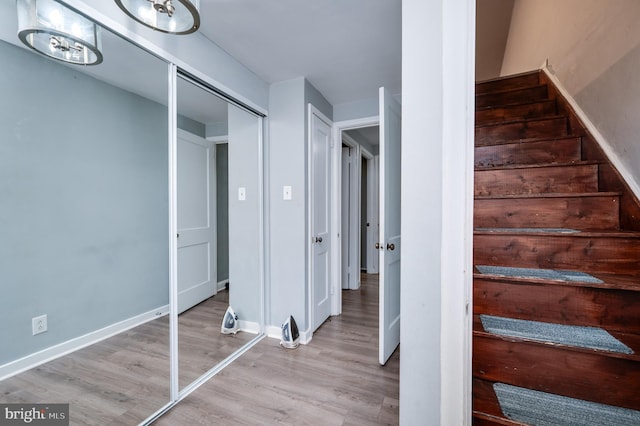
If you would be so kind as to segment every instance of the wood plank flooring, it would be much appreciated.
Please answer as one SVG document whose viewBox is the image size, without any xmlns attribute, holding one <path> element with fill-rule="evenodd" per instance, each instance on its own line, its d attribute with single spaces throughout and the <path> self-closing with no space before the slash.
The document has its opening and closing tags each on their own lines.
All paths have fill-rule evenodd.
<svg viewBox="0 0 640 426">
<path fill-rule="evenodd" d="M 169 319 L 165 316 L 142 325 L 83 349 L 77 351 L 0 382 L 0 403 L 70 403 L 70 425 L 137 425 L 170 401 L 169 355 Z M 221 335 L 220 330 L 223 315 L 228 305 L 228 291 L 222 291 L 179 316 L 179 385 L 183 388 L 256 336 L 240 332 L 236 335 Z"/>
<path fill-rule="evenodd" d="M 316 332 L 311 343 L 292 350 L 282 349 L 276 339 L 264 339 L 242 356 L 195 391 L 157 421 L 153 425 L 267 425 L 274 424 L 297 425 L 398 425 L 399 365 L 399 349 L 395 352 L 385 366 L 379 366 L 377 359 L 378 341 L 378 275 L 362 275 L 362 286 L 358 291 L 343 290 L 343 315 L 329 319 Z"/>
</svg>

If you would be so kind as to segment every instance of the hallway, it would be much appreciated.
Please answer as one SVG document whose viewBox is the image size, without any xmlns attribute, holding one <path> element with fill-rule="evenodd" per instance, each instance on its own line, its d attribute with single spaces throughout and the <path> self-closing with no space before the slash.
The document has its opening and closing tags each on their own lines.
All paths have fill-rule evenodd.
<svg viewBox="0 0 640 426">
<path fill-rule="evenodd" d="M 398 425 L 399 365 L 399 349 L 383 368 L 378 363 L 378 275 L 362 275 L 362 284 L 359 290 L 343 290 L 343 314 L 329 319 L 318 329 L 309 345 L 302 345 L 293 351 L 280 348 L 278 340 L 266 338 L 190 395 L 157 421 L 155 425 L 199 424 L 234 425 L 280 424 L 303 425 Z"/>
</svg>

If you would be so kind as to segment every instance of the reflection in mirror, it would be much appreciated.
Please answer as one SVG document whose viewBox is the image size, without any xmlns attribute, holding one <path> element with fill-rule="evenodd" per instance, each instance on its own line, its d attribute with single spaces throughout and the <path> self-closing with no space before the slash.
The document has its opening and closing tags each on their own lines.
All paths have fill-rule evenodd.
<svg viewBox="0 0 640 426">
<path fill-rule="evenodd" d="M 180 390 L 190 384 L 253 339 L 261 330 L 261 281 L 260 262 L 262 251 L 261 241 L 260 142 L 261 120 L 256 116 L 230 104 L 206 89 L 184 78 L 179 78 L 177 88 L 178 127 L 177 154 L 177 213 L 178 235 L 177 253 L 178 295 L 178 372 Z M 222 333 L 223 318 L 229 305 L 238 317 L 236 333 Z"/>
<path fill-rule="evenodd" d="M 0 56 L 2 64 L 0 87 L 0 264 L 2 279 L 0 339 L 0 403 L 70 403 L 70 424 L 139 424 L 170 401 L 168 301 L 169 297 L 168 248 L 168 153 L 167 64 L 107 31 L 102 31 L 104 63 L 89 68 L 57 62 L 23 47 L 17 37 L 15 1 L 0 4 Z"/>
</svg>

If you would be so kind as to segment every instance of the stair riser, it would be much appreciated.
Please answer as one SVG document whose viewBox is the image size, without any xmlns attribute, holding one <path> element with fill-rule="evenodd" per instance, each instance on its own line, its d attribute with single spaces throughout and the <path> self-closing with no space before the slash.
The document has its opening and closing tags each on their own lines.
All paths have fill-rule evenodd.
<svg viewBox="0 0 640 426">
<path fill-rule="evenodd" d="M 526 194 L 551 193 L 582 193 L 598 191 L 598 166 L 594 164 L 585 165 L 550 167 L 541 167 L 521 169 L 495 170 L 482 170 L 476 171 L 474 176 L 475 196 Z"/>
<path fill-rule="evenodd" d="M 500 233 L 488 234 L 482 234 L 474 235 L 474 264 L 532 268 L 571 270 L 577 270 L 587 272 L 617 273 L 631 275 L 637 274 L 640 269 L 640 239 L 623 237 L 581 237 L 574 234 L 558 235 L 505 235 Z"/>
<path fill-rule="evenodd" d="M 557 117 L 555 118 L 539 119 L 527 121 L 521 121 L 496 125 L 480 126 L 475 128 L 475 146 L 490 145 L 497 142 L 536 138 L 549 138 L 566 136 L 568 133 L 567 117 Z"/>
<path fill-rule="evenodd" d="M 476 111 L 476 125 L 485 124 L 505 120 L 509 120 L 531 118 L 535 118 L 557 114 L 556 100 L 546 100 L 540 102 L 509 106 L 507 107 L 489 108 Z"/>
<path fill-rule="evenodd" d="M 574 161 L 580 161 L 581 157 L 581 143 L 579 138 L 568 138 L 558 140 L 529 142 L 482 146 L 475 148 L 475 156 L 474 160 L 475 166 L 480 167 L 514 165 L 538 164 L 545 163 L 568 163 Z"/>
<path fill-rule="evenodd" d="M 546 85 L 540 85 L 532 87 L 513 90 L 504 92 L 481 94 L 476 94 L 476 109 L 492 106 L 498 106 L 514 104 L 519 104 L 529 102 L 544 100 L 548 98 L 548 89 Z"/>
<path fill-rule="evenodd" d="M 619 201 L 617 196 L 591 196 L 587 197 L 520 198 L 484 199 L 474 201 L 474 227 L 479 228 L 565 228 L 581 230 L 617 230 L 619 226 Z"/>
<path fill-rule="evenodd" d="M 484 82 L 476 84 L 476 94 L 484 94 L 499 91 L 527 88 L 540 85 L 540 76 L 539 72 L 536 72 L 511 78 Z"/>
<path fill-rule="evenodd" d="M 608 330 L 626 333 L 640 333 L 640 292 L 591 287 L 582 287 L 569 285 L 518 283 L 503 281 L 474 278 L 474 314 L 483 314 L 528 320 L 580 326 L 602 327 Z"/>
<path fill-rule="evenodd" d="M 594 352 L 568 350 L 562 347 L 525 342 L 510 342 L 497 337 L 474 334 L 473 357 L 473 375 L 481 379 L 500 382 L 522 387 L 610 405 L 620 406 L 636 410 L 640 409 L 640 369 L 635 361 L 607 356 Z"/>
</svg>

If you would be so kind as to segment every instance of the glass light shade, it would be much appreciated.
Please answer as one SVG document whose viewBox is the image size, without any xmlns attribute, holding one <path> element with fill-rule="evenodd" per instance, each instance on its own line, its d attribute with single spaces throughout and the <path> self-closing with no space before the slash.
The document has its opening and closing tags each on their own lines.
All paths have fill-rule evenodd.
<svg viewBox="0 0 640 426">
<path fill-rule="evenodd" d="M 199 12 L 200 0 L 115 0 L 116 4 L 129 16 L 133 19 L 155 30 L 172 34 L 188 34 L 197 31 L 200 25 L 200 17 Z"/>
<path fill-rule="evenodd" d="M 53 0 L 17 0 L 18 24 L 18 36 L 22 42 L 31 48 L 54 59 L 76 64 L 91 65 L 99 64 L 104 60 L 101 51 L 101 28 L 93 22 Z"/>
</svg>

